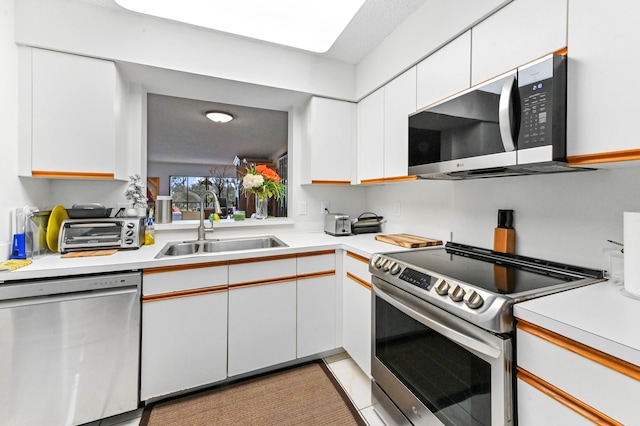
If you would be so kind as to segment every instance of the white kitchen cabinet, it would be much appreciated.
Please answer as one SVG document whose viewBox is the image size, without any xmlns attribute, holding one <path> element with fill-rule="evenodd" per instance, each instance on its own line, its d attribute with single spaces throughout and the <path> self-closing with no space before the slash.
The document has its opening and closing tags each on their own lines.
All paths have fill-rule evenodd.
<svg viewBox="0 0 640 426">
<path fill-rule="evenodd" d="M 386 179 L 407 177 L 408 173 L 408 115 L 416 111 L 416 67 L 412 67 L 390 82 L 385 86 L 384 109 L 384 171 L 383 175 Z"/>
<path fill-rule="evenodd" d="M 371 373 L 371 311 L 371 276 L 368 270 L 368 259 L 352 252 L 346 252 L 344 262 L 346 275 L 343 282 L 343 347 L 360 368 L 370 377 Z"/>
<path fill-rule="evenodd" d="M 143 276 L 142 331 L 141 358 L 141 399 L 146 400 L 222 380 L 227 377 L 227 263 L 188 265 L 182 267 L 156 268 L 144 269 Z"/>
<path fill-rule="evenodd" d="M 19 115 L 20 125 L 19 174 L 25 176 L 44 177 L 118 179 L 126 178 L 126 151 L 122 148 L 126 142 L 121 136 L 120 101 L 122 86 L 114 62 L 42 49 L 24 47 L 20 51 L 20 83 Z"/>
<path fill-rule="evenodd" d="M 417 109 L 421 109 L 430 104 L 469 88 L 471 83 L 471 29 L 444 46 L 417 65 Z"/>
<path fill-rule="evenodd" d="M 228 356 L 228 375 L 233 376 L 296 359 L 296 255 L 273 257 L 244 259 L 230 262 L 229 269 Z"/>
<path fill-rule="evenodd" d="M 518 0 L 510 3 L 500 10 L 472 28 L 472 68 L 472 85 L 477 84 L 552 52 L 562 49 L 567 46 L 567 0 Z M 599 18 L 595 13 L 593 19 Z"/>
<path fill-rule="evenodd" d="M 634 424 L 638 419 L 634 396 L 640 394 L 640 368 L 621 360 L 533 324 L 518 320 L 517 331 L 518 424 L 526 426 L 544 424 L 554 425 L 577 424 Z"/>
<path fill-rule="evenodd" d="M 335 250 L 324 252 L 299 254 L 297 258 L 297 357 L 300 358 L 335 349 L 341 346 L 338 342 L 337 300 L 336 258 Z"/>
<path fill-rule="evenodd" d="M 312 97 L 305 107 L 305 125 L 301 158 L 303 162 L 301 184 L 338 184 L 349 185 L 355 180 L 355 159 L 356 107 L 355 103 L 317 97 Z"/>
<path fill-rule="evenodd" d="M 412 67 L 408 70 L 362 100 L 358 104 L 358 134 L 357 139 L 358 177 L 359 183 L 378 183 L 406 177 L 408 173 L 408 115 L 416 110 L 416 68 Z"/>
<path fill-rule="evenodd" d="M 384 178 L 384 87 L 377 90 L 360 101 L 357 106 L 357 167 L 358 181 L 362 183 L 368 180 Z"/>
<path fill-rule="evenodd" d="M 640 160 L 640 142 L 637 137 L 637 89 L 634 83 L 640 64 L 640 57 L 635 52 L 640 34 L 637 24 L 637 18 L 640 14 L 640 2 L 616 2 L 614 7 L 611 3 L 592 1 L 572 1 L 569 5 L 568 34 L 568 57 L 567 156 L 570 164 L 583 165 L 603 164 L 618 165 L 637 165 L 637 163 L 617 163 L 629 160 Z"/>
</svg>

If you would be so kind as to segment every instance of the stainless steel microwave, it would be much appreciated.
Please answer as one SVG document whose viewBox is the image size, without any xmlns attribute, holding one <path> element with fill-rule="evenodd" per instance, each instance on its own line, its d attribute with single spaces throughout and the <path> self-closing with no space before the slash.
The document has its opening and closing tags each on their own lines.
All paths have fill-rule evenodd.
<svg viewBox="0 0 640 426">
<path fill-rule="evenodd" d="M 565 55 L 551 54 L 533 62 L 431 105 L 409 116 L 409 174 L 432 179 L 458 179 L 559 172 L 577 170 L 566 165 L 566 109 L 567 87 L 567 59 Z"/>
</svg>

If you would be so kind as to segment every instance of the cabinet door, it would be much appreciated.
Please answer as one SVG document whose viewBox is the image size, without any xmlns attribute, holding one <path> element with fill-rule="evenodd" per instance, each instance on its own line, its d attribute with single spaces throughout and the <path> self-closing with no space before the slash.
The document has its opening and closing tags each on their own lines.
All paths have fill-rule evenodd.
<svg viewBox="0 0 640 426">
<path fill-rule="evenodd" d="M 567 425 L 578 426 L 592 426 L 594 423 L 562 404 L 521 380 L 517 380 L 517 387 L 518 415 L 518 425 L 523 426 L 537 426 L 541 425 L 550 426 L 563 426 Z"/>
<path fill-rule="evenodd" d="M 637 89 L 634 84 L 640 64 L 640 57 L 634 53 L 640 33 L 637 24 L 637 18 L 640 14 L 640 2 L 617 2 L 615 7 L 611 3 L 591 1 L 571 1 L 569 9 L 568 41 L 569 45 L 567 127 L 567 156 L 587 156 L 582 164 L 598 163 L 603 161 L 640 160 L 640 142 L 637 137 Z M 569 158 L 570 163 L 574 164 L 577 159 Z M 591 154 L 601 154 L 594 158 Z"/>
<path fill-rule="evenodd" d="M 413 67 L 387 84 L 384 89 L 384 156 L 383 161 L 385 178 L 403 177 L 408 175 L 408 115 L 416 111 L 416 67 Z"/>
<path fill-rule="evenodd" d="M 151 268 L 143 270 L 143 283 L 141 363 L 141 399 L 143 400 L 215 382 L 226 378 L 227 354 L 227 263 L 218 262 L 169 271 L 163 268 Z"/>
<path fill-rule="evenodd" d="M 306 142 L 303 146 L 303 161 L 307 165 L 302 183 L 327 183 L 348 184 L 352 183 L 355 154 L 355 130 L 356 108 L 354 103 L 323 98 L 313 97 L 307 106 L 306 115 L 306 131 L 305 138 Z"/>
<path fill-rule="evenodd" d="M 296 358 L 296 283 L 293 279 L 289 282 L 257 284 L 245 287 L 231 287 L 229 293 L 229 326 L 228 375 L 232 376 L 289 361 Z"/>
<path fill-rule="evenodd" d="M 330 276 L 304 279 L 297 279 L 297 357 L 300 358 L 336 348 L 336 278 L 335 274 Z"/>
<path fill-rule="evenodd" d="M 348 253 L 345 259 L 345 268 L 347 275 L 344 279 L 343 286 L 343 347 L 366 374 L 371 377 L 371 287 L 367 264 L 367 259 Z"/>
<path fill-rule="evenodd" d="M 226 379 L 227 343 L 227 292 L 224 286 L 218 291 L 213 290 L 185 297 L 168 295 L 164 298 L 143 303 L 143 310 L 141 380 L 141 399 L 146 400 L 150 398 L 169 394 Z"/>
<path fill-rule="evenodd" d="M 476 26 L 472 30 L 472 85 L 477 84 L 538 58 L 567 46 L 567 0 L 520 0 L 512 2 Z"/>
<path fill-rule="evenodd" d="M 116 120 L 115 116 L 117 75 L 114 62 L 38 49 L 32 49 L 31 168 L 33 176 L 59 175 L 65 177 L 90 177 L 113 178 L 115 172 L 116 148 Z"/>
<path fill-rule="evenodd" d="M 229 348 L 228 375 L 232 376 L 296 359 L 296 258 L 286 256 L 282 259 L 274 260 L 256 258 L 233 262 L 229 265 L 229 328 L 228 332 Z"/>
<path fill-rule="evenodd" d="M 357 108 L 357 150 L 358 180 L 362 183 L 372 179 L 381 179 L 384 175 L 384 105 L 385 89 L 381 88 L 371 94 L 359 102 Z"/>
<path fill-rule="evenodd" d="M 466 89 L 470 87 L 471 75 L 471 29 L 437 51 L 417 65 L 417 108 L 421 109 L 430 104 Z"/>
<path fill-rule="evenodd" d="M 297 257 L 297 357 L 299 358 L 334 349 L 340 346 L 337 341 L 337 289 L 335 269 L 335 252 L 315 255 L 307 254 Z"/>
</svg>

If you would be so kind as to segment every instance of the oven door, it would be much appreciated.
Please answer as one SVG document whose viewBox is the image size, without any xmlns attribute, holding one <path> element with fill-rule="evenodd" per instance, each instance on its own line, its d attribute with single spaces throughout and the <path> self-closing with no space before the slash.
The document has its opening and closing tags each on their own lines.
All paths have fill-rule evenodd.
<svg viewBox="0 0 640 426">
<path fill-rule="evenodd" d="M 492 334 L 403 291 L 373 276 L 372 319 L 372 367 L 374 406 L 382 416 L 390 420 L 392 409 L 384 404 L 392 401 L 412 424 L 423 425 L 513 425 L 513 387 L 511 338 Z"/>
</svg>

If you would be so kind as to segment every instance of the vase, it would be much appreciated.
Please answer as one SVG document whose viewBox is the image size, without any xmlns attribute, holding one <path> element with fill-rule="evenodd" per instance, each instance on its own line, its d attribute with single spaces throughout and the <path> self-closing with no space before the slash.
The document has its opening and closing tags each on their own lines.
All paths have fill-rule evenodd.
<svg viewBox="0 0 640 426">
<path fill-rule="evenodd" d="M 267 218 L 268 214 L 268 204 L 269 198 L 265 195 L 255 194 L 255 204 L 256 208 L 255 217 L 257 219 L 263 220 Z"/>
</svg>

